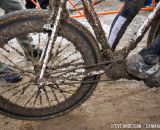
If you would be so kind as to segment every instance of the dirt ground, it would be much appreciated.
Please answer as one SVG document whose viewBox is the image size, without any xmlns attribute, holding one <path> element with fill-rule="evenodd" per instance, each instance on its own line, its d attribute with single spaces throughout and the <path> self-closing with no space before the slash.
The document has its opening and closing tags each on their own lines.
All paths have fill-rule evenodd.
<svg viewBox="0 0 160 130">
<path fill-rule="evenodd" d="M 121 79 L 121 80 L 113 82 L 107 83 L 99 83 L 99 84 L 94 92 L 88 100 L 80 106 L 71 112 L 67 114 L 57 118 L 48 120 L 38 121 L 25 121 L 14 119 L 0 115 L 0 130 L 105 130 L 116 129 L 113 124 L 138 124 L 142 126 L 142 129 L 147 129 L 152 130 L 149 124 L 160 124 L 160 88 L 148 88 L 144 83 L 140 81 L 130 80 L 125 80 Z M 125 34 L 124 38 L 121 40 L 119 48 L 120 48 L 124 45 L 126 45 L 131 37 L 136 31 L 142 22 L 148 14 L 148 12 L 143 12 L 135 18 L 133 23 L 130 26 Z M 108 34 L 110 25 L 115 15 L 108 15 L 100 17 L 103 26 L 107 36 Z M 108 1 L 108 0 L 103 3 L 97 7 L 98 9 L 102 8 L 102 10 L 107 9 L 112 7 L 107 7 L 107 4 L 112 5 L 116 8 L 119 3 L 116 1 Z M 147 34 L 138 47 L 138 51 L 143 47 L 146 42 Z M 88 25 L 84 19 L 77 19 L 80 21 L 89 28 Z"/>
</svg>

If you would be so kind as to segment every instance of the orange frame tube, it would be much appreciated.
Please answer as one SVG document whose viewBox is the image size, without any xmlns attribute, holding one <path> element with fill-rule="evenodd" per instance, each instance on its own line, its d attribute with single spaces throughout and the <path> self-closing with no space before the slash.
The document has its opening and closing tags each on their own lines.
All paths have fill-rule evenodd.
<svg viewBox="0 0 160 130">
<path fill-rule="evenodd" d="M 74 4 L 74 2 L 73 4 L 71 0 L 67 0 L 77 12 L 78 12 L 79 16 L 83 17 L 85 15 L 82 13 L 81 12 Z M 93 0 L 92 6 L 94 6 L 96 2 L 96 0 Z M 82 8 L 84 8 L 83 6 Z"/>
<path fill-rule="evenodd" d="M 70 1 L 72 0 L 67 0 L 72 6 L 79 14 L 81 16 L 84 14 L 82 13 L 81 13 L 79 9 Z"/>
<path fill-rule="evenodd" d="M 115 10 L 113 11 L 108 11 L 102 12 L 98 12 L 97 15 L 102 15 L 115 14 L 120 12 L 120 10 Z M 155 6 L 155 0 L 152 0 L 152 6 L 148 8 L 143 8 L 140 10 L 145 11 L 150 11 L 154 10 Z M 72 18 L 77 18 L 84 17 L 85 16 L 84 12 L 83 15 L 76 15 L 70 17 Z"/>
</svg>

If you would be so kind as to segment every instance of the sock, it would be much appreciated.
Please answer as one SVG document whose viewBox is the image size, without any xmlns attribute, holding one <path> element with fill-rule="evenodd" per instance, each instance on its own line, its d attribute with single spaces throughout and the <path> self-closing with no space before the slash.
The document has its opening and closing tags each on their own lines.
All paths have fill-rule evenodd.
<svg viewBox="0 0 160 130">
<path fill-rule="evenodd" d="M 110 33 L 109 32 L 108 42 L 111 48 L 114 50 L 125 32 L 128 26 L 139 11 L 144 4 L 145 0 L 125 0 L 125 3 L 123 8 L 120 13 L 116 16 L 111 26 Z"/>
</svg>

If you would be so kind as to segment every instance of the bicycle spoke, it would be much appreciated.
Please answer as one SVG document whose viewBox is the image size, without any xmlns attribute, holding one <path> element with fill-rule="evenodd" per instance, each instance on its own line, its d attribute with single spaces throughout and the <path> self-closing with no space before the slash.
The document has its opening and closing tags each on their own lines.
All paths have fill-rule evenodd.
<svg viewBox="0 0 160 130">
<path fill-rule="evenodd" d="M 25 57 L 24 56 L 24 54 L 17 49 L 12 46 L 8 44 L 6 45 L 9 47 L 21 56 Z"/>
<path fill-rule="evenodd" d="M 82 63 L 78 63 L 74 64 L 75 65 L 71 68 L 66 70 L 59 70 L 61 71 L 57 70 L 59 72 L 54 71 L 56 72 L 52 72 L 49 74 L 53 74 L 64 73 L 64 74 L 75 71 L 78 69 L 84 69 L 83 65 L 82 67 L 83 64 Z"/>
<path fill-rule="evenodd" d="M 25 89 L 26 91 L 29 86 L 28 84 L 25 88 L 25 85 L 22 89 L 22 91 L 16 101 L 16 104 L 18 102 L 22 95 L 24 95 L 25 91 Z M 19 89 L 19 91 L 20 91 L 20 90 Z"/>
<path fill-rule="evenodd" d="M 62 63 L 61 62 L 66 60 L 71 56 L 77 53 L 77 51 L 75 51 L 69 55 L 66 57 L 65 57 L 59 61 L 58 62 L 55 66 L 58 64 Z"/>
<path fill-rule="evenodd" d="M 0 63 L 4 64 L 9 67 L 14 68 L 18 70 L 22 73 L 23 73 L 23 75 L 29 76 L 28 74 L 24 74 L 26 73 L 35 74 L 35 72 L 33 71 L 24 70 L 16 66 L 11 66 L 13 65 L 6 64 L 2 62 Z"/>
<path fill-rule="evenodd" d="M 75 67 L 73 66 L 77 65 L 77 63 L 73 64 L 75 62 L 77 62 L 81 59 L 75 59 L 71 61 L 72 62 L 62 64 L 60 65 L 57 64 L 56 66 L 54 65 L 53 67 L 49 67 L 49 69 L 56 71 L 56 70 L 61 69 L 68 67 Z M 78 63 L 79 66 L 80 64 L 83 65 L 83 63 Z"/>
<path fill-rule="evenodd" d="M 1 62 L 1 64 L 4 64 L 9 67 L 14 68 L 18 70 L 23 73 L 26 73 L 24 72 L 34 74 L 34 72 L 32 71 L 22 70 L 24 69 L 20 68 L 16 65 L 14 65 L 16 64 L 11 61 L 9 61 L 10 59 L 9 58 L 5 56 L 3 57 L 6 57 L 6 58 L 12 65 L 4 63 L 5 62 Z M 2 56 L 3 56 L 3 55 L 2 54 Z"/>
<path fill-rule="evenodd" d="M 86 75 L 85 76 L 86 72 L 81 72 L 77 73 L 71 74 L 67 76 L 64 76 L 64 73 L 56 76 L 50 76 L 54 78 L 51 79 L 55 80 L 53 79 L 59 80 L 57 79 L 70 80 L 74 80 L 72 79 L 76 80 L 80 79 L 81 76 L 81 79 L 85 77 Z M 74 77 L 72 76 L 76 76 L 76 78 Z M 67 74 L 67 73 L 66 72 L 66 74 Z M 82 76 L 83 76 L 83 77 L 82 78 Z"/>
<path fill-rule="evenodd" d="M 51 102 L 50 102 L 48 94 L 45 88 L 43 88 L 43 90 L 45 94 L 47 100 L 50 106 L 51 106 Z"/>
<path fill-rule="evenodd" d="M 9 99 L 11 99 L 12 98 L 22 91 L 23 91 L 23 89 L 25 89 L 25 88 L 22 89 L 18 90 L 18 91 L 12 94 L 13 95 L 8 98 Z M 26 90 L 29 86 L 30 85 L 27 85 Z"/>
<path fill-rule="evenodd" d="M 24 85 L 29 82 L 25 82 L 25 83 L 18 85 L 15 86 L 5 91 L 0 93 L 1 95 L 12 90 L 13 89 L 15 89 L 21 86 L 22 85 Z"/>
<path fill-rule="evenodd" d="M 55 61 L 61 57 L 61 55 L 59 55 L 61 52 L 63 52 L 64 50 L 71 46 L 71 44 L 67 44 L 62 50 L 60 50 L 57 52 L 57 56 L 55 58 L 53 58 L 53 61 Z M 59 56 L 58 55 L 59 55 Z"/>
<path fill-rule="evenodd" d="M 52 92 L 58 104 L 60 103 L 60 102 L 57 97 L 55 91 L 54 93 L 54 89 L 53 85 L 51 85 L 47 86 L 51 88 L 51 92 Z"/>
<path fill-rule="evenodd" d="M 37 47 L 39 48 L 41 41 L 40 36 L 41 38 L 41 34 L 38 34 L 38 42 Z M 46 39 L 46 41 L 47 41 L 47 40 Z"/>
<path fill-rule="evenodd" d="M 38 92 L 37 90 L 29 99 L 25 102 L 24 107 L 28 105 L 28 104 Z"/>
<path fill-rule="evenodd" d="M 40 91 L 39 95 L 39 99 L 41 107 L 43 108 L 42 98 L 41 93 Z"/>
<path fill-rule="evenodd" d="M 59 43 L 57 48 L 56 49 L 56 53 L 55 51 L 54 57 L 58 57 L 56 56 L 60 53 L 59 52 L 60 47 L 61 49 L 63 38 L 62 37 L 60 43 Z"/>
<path fill-rule="evenodd" d="M 71 45 L 72 44 L 67 44 L 63 49 L 59 50 L 57 55 L 58 55 L 66 49 L 70 47 Z"/>
<path fill-rule="evenodd" d="M 2 54 L 2 56 L 6 59 L 12 64 L 16 66 L 14 62 L 6 56 Z"/>
<path fill-rule="evenodd" d="M 10 51 L 3 46 L 4 47 L 0 47 L 1 49 L 7 53 L 10 53 Z"/>
<path fill-rule="evenodd" d="M 60 88 L 58 84 L 55 84 L 56 88 L 58 89 L 65 99 L 66 101 L 67 98 L 64 93 L 66 91 L 64 91 Z"/>
<path fill-rule="evenodd" d="M 37 61 L 36 62 L 34 56 L 33 52 L 33 48 L 29 43 L 29 48 L 28 49 L 24 48 L 23 48 L 25 55 L 27 59 L 27 61 L 31 61 L 32 65 L 33 65 L 34 69 L 36 68 L 38 64 Z M 29 52 L 30 50 L 30 54 Z"/>
<path fill-rule="evenodd" d="M 55 52 L 51 52 L 53 53 L 51 54 L 49 62 L 50 62 L 50 60 L 52 65 L 54 63 L 55 59 L 58 55 L 59 53 L 59 49 L 61 48 L 62 44 L 62 42 L 63 38 L 61 38 L 60 44 L 59 42 L 57 49 L 56 47 L 55 51 L 56 50 Z M 53 48 L 52 51 L 54 48 L 53 46 Z M 59 55 L 59 57 L 60 57 L 60 56 Z M 51 60 L 52 60 L 53 61 L 51 61 Z"/>
<path fill-rule="evenodd" d="M 33 103 L 33 108 L 34 108 L 37 100 L 41 92 L 41 89 L 38 89 L 38 91 L 36 95 L 35 99 Z"/>
<path fill-rule="evenodd" d="M 38 62 L 40 58 L 40 49 L 41 37 L 40 39 L 41 35 L 42 34 L 38 34 L 38 43 L 36 45 L 37 53 L 38 57 L 37 55 L 36 59 Z M 47 40 L 46 39 L 46 41 L 47 41 Z"/>
</svg>

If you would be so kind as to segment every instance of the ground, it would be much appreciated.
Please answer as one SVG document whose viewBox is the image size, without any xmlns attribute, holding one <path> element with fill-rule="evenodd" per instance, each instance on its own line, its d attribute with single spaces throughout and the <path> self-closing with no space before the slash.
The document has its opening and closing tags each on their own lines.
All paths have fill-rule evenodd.
<svg viewBox="0 0 160 130">
<path fill-rule="evenodd" d="M 144 130 L 146 126 L 150 126 L 146 124 L 158 124 L 160 120 L 160 88 L 150 88 L 145 85 L 143 81 L 127 80 L 121 80 L 120 81 L 100 83 L 99 84 L 94 92 L 88 100 L 80 106 L 71 112 L 67 114 L 57 118 L 48 120 L 38 121 L 25 121 L 14 119 L 1 115 L 0 116 L 0 130 L 65 130 L 107 130 L 114 129 L 112 124 L 141 124 Z M 132 35 L 133 35 L 144 20 L 148 13 L 149 12 L 143 12 L 138 15 L 134 20 L 134 21 L 130 26 L 125 34 L 124 38 L 121 40 L 121 44 L 119 48 L 127 44 Z M 107 36 L 108 34 L 110 25 L 115 15 L 108 15 L 100 17 L 103 26 Z M 98 9 L 103 6 L 103 9 L 107 8 L 111 9 L 113 7 L 107 7 L 108 4 L 116 7 L 118 3 L 117 1 L 106 1 L 97 7 Z M 146 42 L 147 34 L 138 47 L 138 51 L 143 47 Z M 83 18 L 78 20 L 87 26 L 86 22 Z M 147 128 L 150 130 L 152 128 Z M 134 51 L 133 53 L 138 52 Z"/>
</svg>

